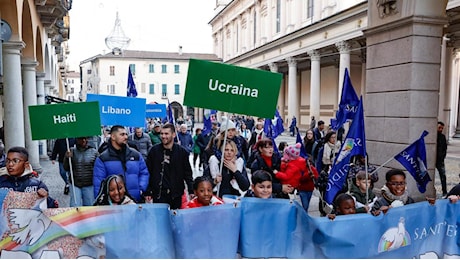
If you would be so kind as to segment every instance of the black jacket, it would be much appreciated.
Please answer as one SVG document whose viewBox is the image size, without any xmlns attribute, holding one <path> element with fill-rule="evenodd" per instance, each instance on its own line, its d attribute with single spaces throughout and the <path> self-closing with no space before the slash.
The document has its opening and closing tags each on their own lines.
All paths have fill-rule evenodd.
<svg viewBox="0 0 460 260">
<path fill-rule="evenodd" d="M 169 167 L 170 169 L 168 179 L 171 182 L 167 184 L 173 198 L 182 196 L 184 192 L 184 180 L 186 183 L 189 194 L 193 194 L 193 174 L 189 160 L 189 154 L 187 150 L 179 145 L 174 143 L 171 153 Z M 148 190 L 152 192 L 154 198 L 156 198 L 160 191 L 160 186 L 162 166 L 164 155 L 164 148 L 162 144 L 154 145 L 147 156 L 147 167 L 150 173 L 150 177 Z M 166 184 L 164 182 L 161 189 L 164 189 Z M 164 174 L 168 174 L 166 171 Z"/>
<path fill-rule="evenodd" d="M 272 177 L 272 193 L 276 196 L 274 197 L 282 198 L 286 198 L 287 196 L 286 194 L 282 193 L 282 185 L 280 181 L 281 180 L 278 180 L 273 172 L 275 169 L 279 171 L 280 170 L 281 162 L 281 158 L 275 154 L 273 154 L 272 159 L 272 167 L 268 167 L 268 166 L 260 155 L 259 152 L 256 152 L 254 161 L 252 162 L 250 167 L 251 171 L 251 173 L 253 173 L 257 170 L 264 170 L 268 172 L 269 172 Z"/>
</svg>

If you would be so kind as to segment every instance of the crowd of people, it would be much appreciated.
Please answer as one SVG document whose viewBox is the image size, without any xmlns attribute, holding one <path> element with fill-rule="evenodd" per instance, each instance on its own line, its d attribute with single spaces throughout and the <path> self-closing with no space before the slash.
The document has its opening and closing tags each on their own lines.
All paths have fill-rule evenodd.
<svg viewBox="0 0 460 260">
<path fill-rule="evenodd" d="M 180 122 L 176 125 L 166 122 L 151 121 L 147 131 L 136 127 L 131 135 L 125 126 L 117 125 L 103 129 L 98 141 L 94 142 L 94 137 L 78 137 L 67 141 L 63 139 L 56 140 L 51 156 L 52 162 L 58 161 L 60 175 L 65 184 L 63 193 L 70 194 L 70 207 L 98 205 L 118 205 L 140 203 L 167 203 L 172 210 L 224 204 L 224 196 L 292 199 L 299 195 L 304 210 L 308 212 L 313 193 L 316 188 L 324 196 L 328 175 L 335 158 L 340 150 L 343 135 L 338 137 L 335 131 L 325 129 L 325 123 L 312 117 L 310 128 L 306 132 L 302 143 L 288 144 L 282 141 L 277 150 L 273 139 L 267 138 L 264 132 L 264 119 L 258 118 L 233 116 L 229 118 L 223 116 L 220 122 L 214 120 L 210 129 L 193 128 L 192 123 Z M 336 215 L 367 213 L 375 215 L 386 212 L 391 208 L 415 202 L 407 192 L 405 172 L 393 168 L 385 173 L 385 183 L 378 194 L 373 194 L 374 183 L 378 181 L 377 167 L 367 164 L 365 156 L 357 155 L 350 162 L 350 169 L 342 190 L 335 196 L 332 212 L 326 210 L 327 205 L 321 196 L 319 207 L 321 215 L 334 219 Z M 12 147 L 5 154 L 3 162 L 6 170 L 0 177 L 0 188 L 25 192 L 36 192 L 38 196 L 47 199 L 48 207 L 58 207 L 58 202 L 49 197 L 47 188 L 29 164 L 27 150 L 22 147 Z M 458 199 L 460 188 L 456 186 L 448 193 L 442 176 L 444 167 L 445 147 L 441 136 L 443 124 L 439 121 L 438 126 L 438 151 L 437 166 L 443 182 L 443 195 L 455 203 Z M 202 174 L 193 179 L 193 168 Z M 306 157 L 301 155 L 301 149 L 307 153 Z"/>
</svg>

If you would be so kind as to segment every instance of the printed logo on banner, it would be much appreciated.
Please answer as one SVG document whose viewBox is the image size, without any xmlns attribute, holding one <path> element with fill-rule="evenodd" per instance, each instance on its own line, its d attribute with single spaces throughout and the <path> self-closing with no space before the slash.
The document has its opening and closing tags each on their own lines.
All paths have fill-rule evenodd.
<svg viewBox="0 0 460 260">
<path fill-rule="evenodd" d="M 411 239 L 409 234 L 406 230 L 405 225 L 405 220 L 402 216 L 399 221 L 397 226 L 387 229 L 383 235 L 381 236 L 378 248 L 378 253 L 386 251 L 394 250 L 401 247 L 406 246 L 411 244 Z"/>
<path fill-rule="evenodd" d="M 147 104 L 146 107 L 146 118 L 162 118 L 166 117 L 166 104 Z"/>
</svg>

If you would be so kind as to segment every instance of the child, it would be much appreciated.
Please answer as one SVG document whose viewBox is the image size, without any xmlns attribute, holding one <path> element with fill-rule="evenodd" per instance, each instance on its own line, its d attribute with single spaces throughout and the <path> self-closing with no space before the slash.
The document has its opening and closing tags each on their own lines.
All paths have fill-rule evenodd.
<svg viewBox="0 0 460 260">
<path fill-rule="evenodd" d="M 102 181 L 99 193 L 93 206 L 104 205 L 115 205 L 136 204 L 135 201 L 131 196 L 126 189 L 124 179 L 122 175 L 110 175 Z"/>
<path fill-rule="evenodd" d="M 397 169 L 391 169 L 386 174 L 386 184 L 382 188 L 381 198 L 378 199 L 374 204 L 370 212 L 375 216 L 379 215 L 382 210 L 385 215 L 389 208 L 393 207 L 397 207 L 416 202 L 408 195 L 406 188 L 406 177 L 405 173 L 401 170 Z"/>
<path fill-rule="evenodd" d="M 288 145 L 288 143 L 284 141 L 283 141 L 279 143 L 278 148 L 279 153 L 280 151 L 280 156 L 282 157 L 284 155 L 284 151 L 285 149 Z"/>
<path fill-rule="evenodd" d="M 47 208 L 58 208 L 58 202 L 50 197 L 47 195 L 49 195 L 47 186 L 35 175 L 28 161 L 28 151 L 23 147 L 13 147 L 8 150 L 5 162 L 8 174 L 0 176 L 0 188 L 20 192 L 36 192 L 41 197 L 47 199 Z"/>
<path fill-rule="evenodd" d="M 271 174 L 264 170 L 257 170 L 252 174 L 251 178 L 252 184 L 251 183 L 251 188 L 245 195 L 245 197 L 254 197 L 266 199 L 269 198 L 273 198 L 272 191 L 272 179 Z"/>
<path fill-rule="evenodd" d="M 335 198 L 334 203 L 334 209 L 335 215 L 334 213 L 330 214 L 327 215 L 330 220 L 334 220 L 337 215 L 341 215 L 356 214 L 356 207 L 355 202 L 352 196 L 348 194 L 344 193 L 341 193 Z"/>
<path fill-rule="evenodd" d="M 193 208 L 205 206 L 212 206 L 224 204 L 224 202 L 220 199 L 217 196 L 213 195 L 213 185 L 211 180 L 207 177 L 203 176 L 198 176 L 200 177 L 195 178 L 193 185 L 194 193 L 195 197 L 187 204 L 186 208 Z"/>
<path fill-rule="evenodd" d="M 356 175 L 356 185 L 351 185 L 351 190 L 350 192 L 356 201 L 357 207 L 357 213 L 365 213 L 369 212 L 377 198 L 376 197 L 371 188 L 372 186 L 372 182 L 369 176 L 367 176 L 368 179 L 366 180 L 366 171 L 359 171 Z M 366 196 L 368 196 L 368 200 L 366 202 Z M 365 194 L 367 189 L 367 195 Z"/>
<path fill-rule="evenodd" d="M 313 165 L 313 162 L 310 161 L 311 157 L 310 157 L 306 159 L 306 166 L 307 172 L 304 172 L 299 184 L 298 189 L 297 187 L 299 193 L 303 208 L 304 208 L 307 213 L 309 211 L 308 210 L 310 202 L 313 192 L 315 188 L 315 182 L 318 177 L 318 173 L 316 169 Z"/>
<path fill-rule="evenodd" d="M 274 170 L 276 178 L 280 180 L 282 184 L 290 184 L 295 189 L 299 187 L 300 181 L 302 177 L 309 178 L 308 174 L 303 174 L 307 172 L 305 159 L 300 156 L 300 150 L 301 144 L 297 142 L 295 145 L 291 145 L 285 148 L 280 169 L 280 171 Z"/>
</svg>

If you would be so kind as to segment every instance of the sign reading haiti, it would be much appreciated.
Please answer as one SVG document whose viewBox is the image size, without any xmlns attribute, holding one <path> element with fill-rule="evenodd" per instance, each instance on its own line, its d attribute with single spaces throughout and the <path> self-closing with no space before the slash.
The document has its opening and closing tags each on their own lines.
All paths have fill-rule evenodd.
<svg viewBox="0 0 460 260">
<path fill-rule="evenodd" d="M 245 68 L 231 65 L 200 60 L 190 59 L 189 64 L 184 101 L 184 105 L 218 110 L 268 118 L 272 118 L 275 113 L 276 105 L 282 78 L 281 74 L 262 70 Z"/>
<path fill-rule="evenodd" d="M 147 104 L 146 107 L 146 117 L 149 118 L 158 118 L 156 117 L 162 118 L 166 117 L 166 105 L 164 104 Z"/>
<path fill-rule="evenodd" d="M 79 137 L 100 135 L 100 127 L 101 125 L 97 102 L 86 102 L 84 103 L 68 103 L 44 105 L 33 106 L 29 106 L 29 113 L 32 135 L 32 140 L 53 139 L 58 138 Z"/>
<path fill-rule="evenodd" d="M 87 101 L 98 101 L 99 103 L 101 122 L 102 125 L 119 125 L 131 127 L 144 127 L 145 123 L 146 99 L 140 98 L 127 97 L 113 96 L 103 95 L 87 94 Z"/>
</svg>

